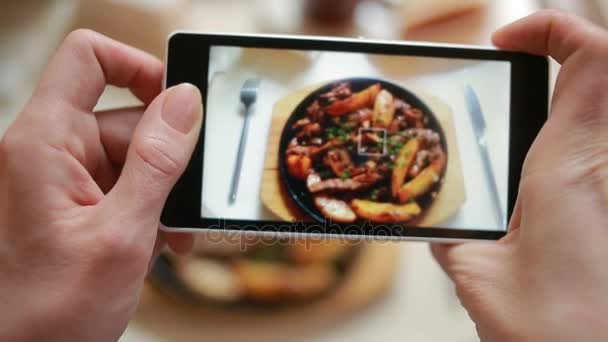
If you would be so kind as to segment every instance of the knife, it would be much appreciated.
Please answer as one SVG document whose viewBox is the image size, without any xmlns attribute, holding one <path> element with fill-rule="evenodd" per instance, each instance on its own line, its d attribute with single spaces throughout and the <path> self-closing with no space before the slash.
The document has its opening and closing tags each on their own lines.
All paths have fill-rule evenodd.
<svg viewBox="0 0 608 342">
<path fill-rule="evenodd" d="M 490 188 L 491 196 L 492 196 L 497 219 L 500 227 L 506 227 L 503 216 L 502 207 L 495 177 L 493 172 L 489 153 L 486 140 L 486 132 L 487 128 L 485 118 L 477 95 L 474 89 L 468 83 L 465 87 L 465 97 L 467 109 L 469 113 L 473 129 L 479 150 L 482 162 Z"/>
</svg>

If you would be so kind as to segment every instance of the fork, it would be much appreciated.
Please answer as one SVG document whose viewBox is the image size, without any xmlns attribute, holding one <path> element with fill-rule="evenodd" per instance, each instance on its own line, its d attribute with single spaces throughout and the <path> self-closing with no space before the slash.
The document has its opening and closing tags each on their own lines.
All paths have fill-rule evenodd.
<svg viewBox="0 0 608 342">
<path fill-rule="evenodd" d="M 257 94 L 260 82 L 261 82 L 259 78 L 251 78 L 246 80 L 241 89 L 240 94 L 240 100 L 244 107 L 244 121 L 238 148 L 236 164 L 233 173 L 233 174 L 229 199 L 229 203 L 233 204 L 236 200 L 241 171 L 245 145 L 248 131 L 250 118 L 252 114 L 251 109 L 257 98 Z"/>
</svg>

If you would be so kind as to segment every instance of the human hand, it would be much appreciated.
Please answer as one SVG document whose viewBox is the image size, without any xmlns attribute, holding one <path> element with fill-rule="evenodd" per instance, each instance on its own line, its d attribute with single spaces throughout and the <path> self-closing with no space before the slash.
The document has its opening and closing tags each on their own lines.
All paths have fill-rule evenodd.
<svg viewBox="0 0 608 342">
<path fill-rule="evenodd" d="M 30 101 L 0 143 L 0 312 L 0 341 L 34 340 L 55 341 L 111 341 L 120 337 L 134 311 L 150 262 L 166 241 L 178 252 L 187 250 L 192 244 L 191 236 L 160 233 L 158 229 L 161 211 L 170 190 L 186 166 L 197 141 L 202 117 L 200 92 L 193 85 L 180 85 L 160 93 L 163 71 L 163 64 L 153 57 L 91 31 L 78 30 L 68 36 L 48 65 Z M 107 83 L 129 88 L 148 107 L 112 111 L 101 113 L 92 112 Z"/>
<path fill-rule="evenodd" d="M 508 235 L 496 244 L 474 243 L 449 246 L 433 245 L 432 251 L 439 263 L 455 283 L 458 296 L 476 325 L 480 339 L 487 341 L 608 341 L 608 273 L 605 263 L 608 258 L 608 33 L 580 18 L 554 11 L 543 11 L 501 29 L 494 36 L 494 43 L 502 48 L 552 56 L 562 65 L 554 94 L 550 116 L 530 150 L 523 168 L 518 200 L 510 222 Z"/>
</svg>

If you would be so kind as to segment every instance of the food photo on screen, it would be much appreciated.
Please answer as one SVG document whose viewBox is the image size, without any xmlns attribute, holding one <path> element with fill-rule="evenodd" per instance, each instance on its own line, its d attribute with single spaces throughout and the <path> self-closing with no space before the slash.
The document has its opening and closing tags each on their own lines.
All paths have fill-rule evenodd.
<svg viewBox="0 0 608 342">
<path fill-rule="evenodd" d="M 510 63 L 503 61 L 458 59 L 416 56 L 378 55 L 362 53 L 211 46 L 205 120 L 201 217 L 213 219 L 316 222 L 394 224 L 407 227 L 505 231 L 506 218 L 509 148 Z"/>
</svg>

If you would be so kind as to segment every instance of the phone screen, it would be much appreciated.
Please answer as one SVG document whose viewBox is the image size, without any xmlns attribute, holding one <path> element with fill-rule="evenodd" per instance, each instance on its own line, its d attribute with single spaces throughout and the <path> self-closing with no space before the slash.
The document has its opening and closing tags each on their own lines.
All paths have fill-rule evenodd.
<svg viewBox="0 0 608 342">
<path fill-rule="evenodd" d="M 210 47 L 203 138 L 204 148 L 200 214 L 202 219 L 252 221 L 297 222 L 356 224 L 367 223 L 444 229 L 506 231 L 509 160 L 511 65 L 510 61 L 371 54 L 366 53 L 260 48 L 215 45 Z"/>
</svg>

